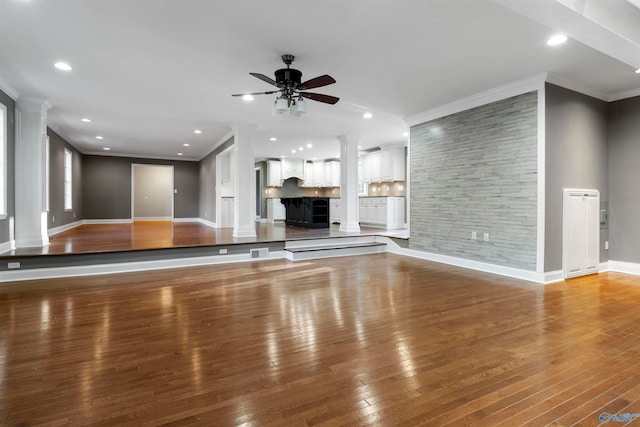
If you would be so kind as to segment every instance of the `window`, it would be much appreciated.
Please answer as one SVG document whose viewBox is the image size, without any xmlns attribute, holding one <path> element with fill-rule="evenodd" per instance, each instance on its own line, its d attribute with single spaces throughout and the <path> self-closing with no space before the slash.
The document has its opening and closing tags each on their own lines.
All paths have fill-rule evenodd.
<svg viewBox="0 0 640 427">
<path fill-rule="evenodd" d="M 7 150 L 7 110 L 5 105 L 0 104 L 0 218 L 5 218 L 8 210 L 7 205 Z"/>
<path fill-rule="evenodd" d="M 72 210 L 72 155 L 71 151 L 65 148 L 64 151 L 64 210 Z"/>
</svg>

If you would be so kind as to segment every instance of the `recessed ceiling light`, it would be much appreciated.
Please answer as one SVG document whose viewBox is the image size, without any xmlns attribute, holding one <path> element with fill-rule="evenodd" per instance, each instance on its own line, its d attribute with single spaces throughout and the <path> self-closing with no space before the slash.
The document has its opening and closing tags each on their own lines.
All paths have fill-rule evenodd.
<svg viewBox="0 0 640 427">
<path fill-rule="evenodd" d="M 246 94 L 242 96 L 242 99 L 245 101 L 253 101 L 254 99 L 254 97 L 253 96 L 249 94 Z"/>
<path fill-rule="evenodd" d="M 81 121 L 86 123 L 90 123 L 91 121 L 91 119 L 87 118 L 82 118 Z"/>
<path fill-rule="evenodd" d="M 409 133 L 407 132 L 405 132 L 401 135 L 404 137 L 410 136 L 409 135 Z"/>
<path fill-rule="evenodd" d="M 183 145 L 184 147 L 188 147 L 191 145 L 187 143 L 184 143 Z"/>
<path fill-rule="evenodd" d="M 295 154 L 296 152 L 295 148 L 294 150 L 291 150 L 291 153 Z"/>
<path fill-rule="evenodd" d="M 561 34 L 557 34 L 553 36 L 547 41 L 547 46 L 554 46 L 559 45 L 567 41 L 567 37 L 565 35 Z"/>
<path fill-rule="evenodd" d="M 182 156 L 184 154 L 182 152 L 178 152 L 177 154 L 178 156 Z"/>
<path fill-rule="evenodd" d="M 103 137 L 98 135 L 98 136 L 95 137 L 95 139 L 102 140 L 103 138 Z"/>
<path fill-rule="evenodd" d="M 194 129 L 194 134 L 202 134 L 202 131 L 198 129 L 196 129 L 195 131 Z"/>
<path fill-rule="evenodd" d="M 270 141 L 277 141 L 277 138 L 276 137 L 272 137 L 271 136 Z"/>
<path fill-rule="evenodd" d="M 362 149 L 362 146 L 358 145 L 357 148 L 358 149 Z"/>
<path fill-rule="evenodd" d="M 298 147 L 300 148 L 297 150 L 302 151 L 305 149 L 303 147 Z"/>
<path fill-rule="evenodd" d="M 54 65 L 57 69 L 65 71 L 71 71 L 72 69 L 72 68 L 68 63 L 62 62 L 56 62 Z"/>
<path fill-rule="evenodd" d="M 279 156 L 282 158 L 285 158 L 285 156 L 283 155 Z"/>
<path fill-rule="evenodd" d="M 636 70 L 635 71 L 636 74 L 640 74 L 640 68 Z"/>
<path fill-rule="evenodd" d="M 364 114 L 363 117 L 363 118 L 368 119 L 370 119 L 374 116 L 370 113 L 368 112 Z"/>
<path fill-rule="evenodd" d="M 310 143 L 308 143 L 307 146 L 307 148 L 312 148 L 312 144 Z"/>
<path fill-rule="evenodd" d="M 108 151 L 111 149 L 108 147 L 104 147 L 103 150 Z"/>
</svg>

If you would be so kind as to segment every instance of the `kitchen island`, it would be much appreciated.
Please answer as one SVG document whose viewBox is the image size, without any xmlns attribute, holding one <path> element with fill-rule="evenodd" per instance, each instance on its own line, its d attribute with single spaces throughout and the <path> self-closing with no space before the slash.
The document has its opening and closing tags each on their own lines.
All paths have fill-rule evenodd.
<svg viewBox="0 0 640 427">
<path fill-rule="evenodd" d="M 289 225 L 311 228 L 329 228 L 329 197 L 295 197 L 293 198 L 281 198 L 281 202 L 285 206 L 286 214 L 285 223 Z"/>
</svg>

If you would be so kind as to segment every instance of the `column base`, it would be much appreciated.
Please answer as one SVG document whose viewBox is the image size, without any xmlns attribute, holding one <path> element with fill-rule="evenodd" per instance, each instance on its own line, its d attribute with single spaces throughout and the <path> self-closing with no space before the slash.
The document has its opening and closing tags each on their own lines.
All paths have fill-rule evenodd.
<svg viewBox="0 0 640 427">
<path fill-rule="evenodd" d="M 246 225 L 242 226 L 234 227 L 232 234 L 233 237 L 244 238 L 249 238 L 253 237 L 253 238 L 257 237 L 255 226 L 254 224 L 250 225 Z"/>
<path fill-rule="evenodd" d="M 339 229 L 339 231 L 344 232 L 361 232 L 360 228 L 359 223 L 355 222 L 351 223 L 347 223 L 341 222 Z"/>
</svg>

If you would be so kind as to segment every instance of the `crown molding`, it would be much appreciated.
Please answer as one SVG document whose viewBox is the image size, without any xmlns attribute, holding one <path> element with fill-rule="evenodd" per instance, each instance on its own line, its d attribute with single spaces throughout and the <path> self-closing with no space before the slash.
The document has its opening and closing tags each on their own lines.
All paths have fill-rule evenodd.
<svg viewBox="0 0 640 427">
<path fill-rule="evenodd" d="M 409 117 L 405 119 L 409 126 L 413 126 L 453 114 L 522 94 L 529 92 L 543 89 L 547 77 L 547 73 L 543 73 L 528 78 L 504 85 L 475 94 Z"/>
<path fill-rule="evenodd" d="M 11 98 L 15 101 L 19 98 L 20 95 L 19 95 L 18 91 L 14 89 L 10 84 L 0 77 L 0 89 L 4 92 Z"/>
<path fill-rule="evenodd" d="M 215 145 L 208 151 L 202 156 L 201 157 L 196 160 L 200 161 L 205 158 L 213 152 L 224 143 L 236 135 L 232 129 L 231 131 L 221 137 Z"/>
<path fill-rule="evenodd" d="M 548 73 L 546 81 L 550 83 L 582 94 L 608 102 L 610 101 L 610 97 L 605 94 L 590 88 L 583 84 L 575 82 L 569 79 L 564 78 L 552 73 Z"/>
<path fill-rule="evenodd" d="M 610 102 L 621 100 L 638 96 L 640 96 L 640 88 L 639 88 L 631 90 L 620 92 L 615 93 L 610 96 L 609 99 Z"/>
<path fill-rule="evenodd" d="M 137 154 L 136 155 L 102 150 L 104 151 L 88 151 L 80 152 L 84 155 L 92 155 L 106 157 L 121 157 L 133 159 L 144 159 L 166 161 L 196 162 L 200 160 L 199 159 L 182 156 L 172 156 L 162 157 L 145 155 Z"/>
</svg>

